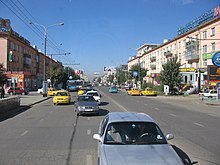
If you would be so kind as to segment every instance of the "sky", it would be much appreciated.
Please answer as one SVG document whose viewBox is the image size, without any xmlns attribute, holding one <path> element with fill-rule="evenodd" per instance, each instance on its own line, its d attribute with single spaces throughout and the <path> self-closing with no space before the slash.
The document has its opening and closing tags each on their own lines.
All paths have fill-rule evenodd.
<svg viewBox="0 0 220 165">
<path fill-rule="evenodd" d="M 136 49 L 145 43 L 158 44 L 162 44 L 164 39 L 174 39 L 177 35 L 177 29 L 203 14 L 216 6 L 220 5 L 220 0 L 0 0 L 0 17 L 6 19 L 10 19 L 12 29 L 31 42 L 31 45 L 36 45 L 44 53 L 43 37 L 44 33 L 43 27 L 38 25 L 29 24 L 30 21 L 41 25 L 47 28 L 48 39 L 47 46 L 47 54 L 60 54 L 58 55 L 53 55 L 53 58 L 62 62 L 64 66 L 68 66 L 78 70 L 83 70 L 88 77 L 92 78 L 95 72 L 99 72 L 102 76 L 104 72 L 104 67 L 113 66 L 119 66 L 123 64 L 127 64 L 129 57 L 137 55 Z M 49 26 L 63 22 L 64 26 Z M 68 55 L 63 55 L 63 53 L 72 53 Z"/>
</svg>

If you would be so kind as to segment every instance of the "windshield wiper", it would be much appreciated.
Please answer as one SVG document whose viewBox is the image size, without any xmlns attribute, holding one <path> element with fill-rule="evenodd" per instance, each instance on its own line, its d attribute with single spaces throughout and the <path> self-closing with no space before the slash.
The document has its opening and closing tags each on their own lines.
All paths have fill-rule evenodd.
<svg viewBox="0 0 220 165">
<path fill-rule="evenodd" d="M 121 144 L 125 145 L 127 143 L 116 141 L 106 141 L 105 144 Z"/>
</svg>

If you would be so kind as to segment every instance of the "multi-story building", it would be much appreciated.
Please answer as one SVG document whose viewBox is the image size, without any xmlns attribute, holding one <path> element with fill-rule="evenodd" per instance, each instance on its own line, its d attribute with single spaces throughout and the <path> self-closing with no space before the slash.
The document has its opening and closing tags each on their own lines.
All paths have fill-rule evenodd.
<svg viewBox="0 0 220 165">
<path fill-rule="evenodd" d="M 142 50 L 139 50 L 136 56 L 129 59 L 128 64 L 128 69 L 130 69 L 132 65 L 139 63 L 144 68 L 148 70 L 145 81 L 149 82 L 153 82 L 155 84 L 160 83 L 158 78 L 159 74 L 162 70 L 162 65 L 167 62 L 167 60 L 176 55 L 181 63 L 182 65 L 180 70 L 183 77 L 183 83 L 188 83 L 193 85 L 197 87 L 202 85 L 209 84 L 215 84 L 216 82 L 220 82 L 220 75 L 216 75 L 216 79 L 209 80 L 209 70 L 210 66 L 213 66 L 212 57 L 216 52 L 220 51 L 220 5 L 215 8 L 210 10 L 201 16 L 182 27 L 178 29 L 178 36 L 170 40 L 165 40 L 164 43 L 146 51 L 142 51 L 142 54 L 138 53 Z M 146 44 L 139 48 L 145 49 Z"/>
<path fill-rule="evenodd" d="M 6 20 L 1 18 L 0 21 L 0 63 L 2 63 L 6 70 L 6 74 L 8 78 L 8 83 L 7 81 L 6 87 L 13 86 L 21 87 L 30 90 L 36 90 L 42 86 L 42 82 L 44 78 L 44 56 L 46 60 L 45 64 L 46 70 L 47 72 L 50 69 L 52 64 L 62 68 L 62 64 L 52 59 L 48 56 L 46 56 L 38 50 L 36 46 L 31 46 L 29 41 L 14 31 L 12 29 L 10 25 L 10 20 Z"/>
</svg>

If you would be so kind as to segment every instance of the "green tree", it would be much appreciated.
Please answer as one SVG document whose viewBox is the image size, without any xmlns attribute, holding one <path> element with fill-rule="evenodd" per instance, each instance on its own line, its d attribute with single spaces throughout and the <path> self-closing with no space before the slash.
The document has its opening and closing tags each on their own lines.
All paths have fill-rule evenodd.
<svg viewBox="0 0 220 165">
<path fill-rule="evenodd" d="M 131 77 L 134 78 L 135 78 L 136 82 L 137 81 L 141 81 L 142 82 L 143 81 L 143 77 L 145 77 L 148 70 L 141 67 L 140 64 L 135 64 L 137 65 L 133 65 L 129 71 Z M 137 76 L 135 77 L 132 75 L 134 72 L 137 72 Z"/>
<path fill-rule="evenodd" d="M 0 63 L 0 84 L 1 86 L 5 84 L 6 84 L 7 80 L 7 76 L 5 74 L 5 70 L 3 66 L 3 63 Z"/>
<path fill-rule="evenodd" d="M 175 87 L 179 85 L 182 80 L 182 77 L 180 73 L 179 69 L 181 65 L 180 61 L 178 61 L 178 58 L 179 57 L 175 56 L 173 57 L 164 64 L 162 66 L 163 70 L 160 73 L 160 77 L 159 77 L 161 82 L 163 83 L 161 84 L 168 85 L 170 90 L 171 94 L 175 94 Z"/>
<path fill-rule="evenodd" d="M 63 69 L 62 69 L 59 67 L 55 65 L 52 65 L 50 70 L 49 71 L 47 76 L 50 77 L 52 86 L 54 87 L 59 84 L 62 80 L 63 73 Z"/>
</svg>

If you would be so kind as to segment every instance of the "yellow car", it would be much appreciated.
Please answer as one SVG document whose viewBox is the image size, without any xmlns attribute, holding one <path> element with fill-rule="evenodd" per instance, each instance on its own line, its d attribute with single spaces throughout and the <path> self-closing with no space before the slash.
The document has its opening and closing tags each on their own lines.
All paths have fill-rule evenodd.
<svg viewBox="0 0 220 165">
<path fill-rule="evenodd" d="M 69 92 L 65 90 L 58 90 L 56 94 L 53 98 L 53 103 L 54 105 L 61 104 L 69 104 L 71 100 L 71 96 Z"/>
<path fill-rule="evenodd" d="M 140 89 L 132 88 L 126 92 L 128 93 L 126 94 L 133 96 L 140 96 L 141 94 L 141 90 Z"/>
<path fill-rule="evenodd" d="M 156 96 L 157 94 L 157 92 L 151 88 L 147 87 L 149 88 L 144 89 L 146 90 L 141 91 L 142 95 L 149 96 Z"/>
<path fill-rule="evenodd" d="M 78 90 L 78 95 L 82 95 L 85 94 L 86 90 L 85 88 L 82 88 Z"/>
<path fill-rule="evenodd" d="M 47 96 L 48 94 L 48 96 L 52 96 L 56 95 L 57 90 L 54 88 L 48 88 Z"/>
</svg>

